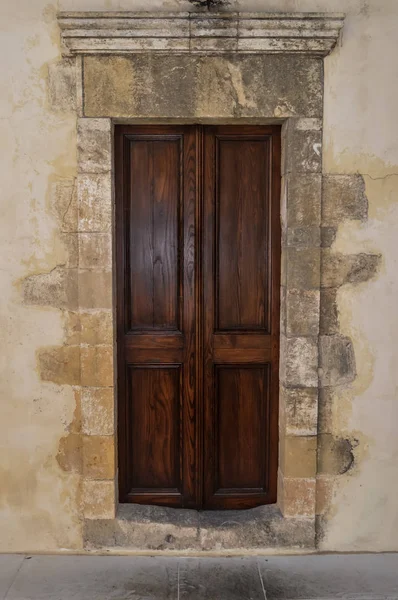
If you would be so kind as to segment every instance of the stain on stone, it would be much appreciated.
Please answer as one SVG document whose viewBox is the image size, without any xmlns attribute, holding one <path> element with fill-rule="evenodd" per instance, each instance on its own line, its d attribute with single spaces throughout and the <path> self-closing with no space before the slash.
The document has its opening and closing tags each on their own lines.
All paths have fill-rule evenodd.
<svg viewBox="0 0 398 600">
<path fill-rule="evenodd" d="M 56 458 L 58 463 L 63 471 L 80 474 L 82 471 L 82 444 L 81 435 L 74 433 L 70 433 L 62 438 L 60 439 L 59 448 Z"/>
<path fill-rule="evenodd" d="M 322 288 L 339 287 L 347 283 L 351 283 L 355 284 L 365 282 L 371 279 L 376 274 L 381 263 L 381 255 L 363 253 L 347 255 L 340 253 L 333 253 L 328 249 L 322 250 L 322 263 L 321 284 Z"/>
<path fill-rule="evenodd" d="M 323 336 L 320 336 L 319 352 L 320 354 L 320 380 L 321 386 L 331 386 L 347 384 L 352 382 L 356 376 L 356 368 L 354 351 L 352 341 L 347 337 L 339 335 Z"/>
<path fill-rule="evenodd" d="M 353 439 L 333 436 L 332 434 L 321 434 L 318 438 L 318 473 L 329 475 L 341 475 L 346 473 L 353 468 L 355 461 L 354 450 L 359 444 L 358 440 L 354 438 Z"/>
<path fill-rule="evenodd" d="M 208 10 L 211 10 L 211 8 L 219 8 L 223 6 L 227 6 L 230 4 L 229 0 L 188 0 L 192 5 L 196 7 L 205 8 L 207 7 Z"/>
</svg>

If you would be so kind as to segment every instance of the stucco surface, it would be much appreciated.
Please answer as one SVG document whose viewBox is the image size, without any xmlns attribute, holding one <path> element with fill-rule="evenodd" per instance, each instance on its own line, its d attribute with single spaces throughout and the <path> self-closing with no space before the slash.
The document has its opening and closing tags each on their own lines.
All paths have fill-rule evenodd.
<svg viewBox="0 0 398 600">
<path fill-rule="evenodd" d="M 53 99 L 60 94 L 51 86 L 51 67 L 60 57 L 59 35 L 56 19 L 57 10 L 174 10 L 193 9 L 192 3 L 175 0 L 138 1 L 88 0 L 22 0 L 0 4 L 0 38 L 2 82 L 0 93 L 1 166 L 0 277 L 0 324 L 2 335 L 0 390 L 0 551 L 56 550 L 82 547 L 81 499 L 78 448 L 74 446 L 80 419 L 80 400 L 74 387 L 56 378 L 57 366 L 65 360 L 72 370 L 80 371 L 80 364 L 74 364 L 73 326 L 74 298 L 57 295 L 59 277 L 67 281 L 75 276 L 75 228 L 72 211 L 76 170 L 76 117 L 72 97 L 57 106 Z M 398 443 L 395 426 L 398 421 L 397 317 L 398 280 L 396 233 L 398 226 L 398 127 L 396 116 L 398 77 L 396 69 L 398 9 L 395 0 L 284 0 L 245 0 L 228 6 L 242 10 L 345 11 L 347 18 L 341 43 L 325 61 L 324 134 L 323 173 L 333 175 L 362 175 L 368 204 L 367 219 L 341 219 L 329 252 L 352 256 L 358 254 L 380 256 L 380 264 L 367 281 L 355 281 L 335 287 L 339 326 L 339 342 L 349 339 L 355 355 L 356 379 L 345 381 L 332 391 L 325 446 L 330 448 L 330 440 L 349 440 L 342 450 L 347 471 L 337 475 L 334 467 L 320 477 L 318 495 L 323 497 L 319 521 L 319 542 L 321 550 L 398 550 L 398 514 L 396 510 Z M 46 304 L 40 294 L 41 282 L 54 293 Z M 64 346 L 66 321 L 69 338 L 67 349 L 55 354 L 50 349 Z M 34 287 L 36 296 L 32 296 L 30 284 L 35 276 L 42 277 Z"/>
</svg>

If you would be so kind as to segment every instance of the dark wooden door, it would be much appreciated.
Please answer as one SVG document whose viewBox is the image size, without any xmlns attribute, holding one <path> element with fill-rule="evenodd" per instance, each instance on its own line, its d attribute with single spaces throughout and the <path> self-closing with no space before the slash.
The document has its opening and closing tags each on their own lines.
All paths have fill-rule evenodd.
<svg viewBox="0 0 398 600">
<path fill-rule="evenodd" d="M 279 324 L 280 240 L 279 205 L 280 183 L 280 127 L 255 126 L 115 126 L 118 400 L 119 478 L 120 501 L 199 508 L 246 508 L 276 501 Z"/>
</svg>

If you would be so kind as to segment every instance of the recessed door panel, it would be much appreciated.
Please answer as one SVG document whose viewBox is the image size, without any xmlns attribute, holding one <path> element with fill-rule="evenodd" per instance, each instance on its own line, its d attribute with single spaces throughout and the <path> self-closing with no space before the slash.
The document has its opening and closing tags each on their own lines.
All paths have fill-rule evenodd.
<svg viewBox="0 0 398 600">
<path fill-rule="evenodd" d="M 180 271 L 179 258 L 181 242 L 179 216 L 181 200 L 180 183 L 182 167 L 181 162 L 181 138 L 140 139 L 136 137 L 128 140 L 130 185 L 129 202 L 129 251 L 128 255 L 129 289 L 128 318 L 129 330 L 151 331 L 158 330 L 178 330 L 180 326 L 179 319 L 179 280 Z"/>
<path fill-rule="evenodd" d="M 218 194 L 216 200 L 216 263 L 217 267 L 216 280 L 216 327 L 220 330 L 269 330 L 268 317 L 269 271 L 267 263 L 268 251 L 268 215 L 269 175 L 265 166 L 269 149 L 269 139 L 243 139 L 239 136 L 216 137 L 216 173 Z"/>
<path fill-rule="evenodd" d="M 266 491 L 266 471 L 268 430 L 263 426 L 269 424 L 268 409 L 269 405 L 268 372 L 268 366 L 229 366 L 216 366 L 215 376 L 216 446 L 217 455 L 216 470 L 217 493 L 223 492 L 233 494 L 237 491 L 262 492 Z"/>
<path fill-rule="evenodd" d="M 181 366 L 130 366 L 128 370 L 128 394 L 131 404 L 131 422 L 132 428 L 130 457 L 131 483 L 130 493 L 141 493 L 160 488 L 167 489 L 172 492 L 181 493 L 180 444 L 180 410 L 181 406 L 180 391 L 180 384 Z"/>
</svg>

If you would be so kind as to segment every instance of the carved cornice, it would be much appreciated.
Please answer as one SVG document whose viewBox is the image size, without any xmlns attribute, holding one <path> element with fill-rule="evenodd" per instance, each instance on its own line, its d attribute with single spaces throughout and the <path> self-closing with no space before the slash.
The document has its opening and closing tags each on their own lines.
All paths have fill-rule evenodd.
<svg viewBox="0 0 398 600">
<path fill-rule="evenodd" d="M 65 55 L 86 54 L 125 54 L 147 52 L 170 53 L 219 54 L 231 53 L 248 54 L 264 53 L 269 54 L 301 54 L 322 57 L 328 55 L 335 45 L 344 21 L 344 15 L 339 13 L 208 13 L 94 12 L 64 12 L 59 14 L 58 19 L 61 30 L 63 50 Z"/>
</svg>

